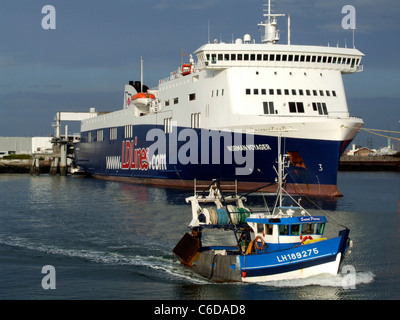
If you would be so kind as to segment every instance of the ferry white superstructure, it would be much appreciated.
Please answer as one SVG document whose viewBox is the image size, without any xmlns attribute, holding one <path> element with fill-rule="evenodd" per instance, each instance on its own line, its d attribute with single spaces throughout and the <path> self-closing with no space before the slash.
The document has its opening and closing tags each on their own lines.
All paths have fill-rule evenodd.
<svg viewBox="0 0 400 320">
<path fill-rule="evenodd" d="M 193 180 L 236 179 L 240 189 L 259 187 L 273 182 L 277 137 L 284 130 L 283 148 L 290 158 L 287 181 L 287 190 L 293 193 L 334 196 L 339 194 L 336 185 L 337 168 L 340 156 L 357 133 L 364 121 L 349 115 L 342 75 L 363 71 L 361 61 L 364 54 L 354 48 L 347 48 L 282 44 L 278 44 L 279 34 L 276 28 L 277 16 L 268 11 L 265 22 L 258 25 L 261 30 L 261 43 L 256 43 L 248 34 L 232 43 L 213 42 L 203 45 L 190 56 L 190 61 L 166 78 L 160 80 L 157 88 L 149 89 L 139 82 L 125 85 L 123 109 L 107 114 L 82 121 L 81 131 L 82 137 L 75 153 L 76 164 L 92 175 L 103 178 L 166 186 L 193 187 Z M 138 104 L 131 98 L 143 91 L 152 97 L 147 104 Z M 270 190 L 275 190 L 276 186 L 269 186 Z"/>
</svg>

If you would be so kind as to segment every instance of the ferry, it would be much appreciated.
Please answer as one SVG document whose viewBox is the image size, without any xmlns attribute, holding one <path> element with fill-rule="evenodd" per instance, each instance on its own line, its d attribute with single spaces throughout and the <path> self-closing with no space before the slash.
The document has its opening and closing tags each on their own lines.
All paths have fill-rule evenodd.
<svg viewBox="0 0 400 320">
<path fill-rule="evenodd" d="M 81 126 L 81 140 L 74 148 L 76 166 L 86 173 L 98 178 L 167 187 L 192 188 L 194 180 L 206 182 L 215 179 L 230 181 L 237 180 L 238 190 L 248 190 L 267 185 L 275 180 L 274 164 L 276 160 L 277 137 L 281 129 L 285 128 L 284 150 L 290 159 L 286 184 L 287 191 L 293 194 L 302 194 L 318 196 L 342 196 L 337 187 L 337 171 L 340 157 L 363 125 L 362 119 L 350 116 L 342 76 L 363 71 L 362 59 L 364 55 L 358 49 L 323 46 L 293 45 L 288 35 L 288 44 L 279 44 L 280 34 L 277 25 L 278 18 L 284 15 L 272 13 L 270 0 L 263 11 L 265 21 L 258 24 L 262 40 L 258 43 L 248 34 L 229 43 L 214 40 L 201 46 L 175 71 L 171 72 L 169 76 L 160 80 L 157 87 L 150 88 L 143 84 L 143 66 L 140 81 L 130 81 L 124 86 L 123 109 L 82 120 Z M 276 191 L 270 186 L 261 191 L 272 192 Z"/>
</svg>

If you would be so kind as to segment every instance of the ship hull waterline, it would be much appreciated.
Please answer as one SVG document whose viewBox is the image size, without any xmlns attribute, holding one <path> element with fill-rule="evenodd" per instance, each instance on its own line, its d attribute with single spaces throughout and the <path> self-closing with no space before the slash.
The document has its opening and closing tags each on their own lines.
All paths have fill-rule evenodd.
<svg viewBox="0 0 400 320">
<path fill-rule="evenodd" d="M 277 138 L 273 136 L 259 135 L 253 135 L 249 144 L 248 135 L 233 133 L 230 139 L 230 143 L 226 144 L 223 139 L 217 142 L 211 139 L 205 150 L 202 144 L 201 131 L 196 129 L 197 141 L 188 143 L 188 140 L 171 142 L 170 138 L 171 134 L 165 134 L 165 147 L 152 150 L 155 141 L 147 141 L 147 133 L 152 130 L 152 126 L 134 126 L 134 133 L 131 138 L 123 138 L 123 132 L 118 135 L 118 139 L 111 140 L 106 135 L 108 130 L 104 130 L 104 136 L 103 141 L 87 141 L 88 132 L 83 133 L 81 142 L 76 145 L 75 152 L 75 164 L 88 174 L 97 178 L 115 181 L 119 181 L 163 187 L 184 188 L 193 188 L 194 180 L 201 181 L 209 181 L 216 179 L 238 182 L 238 191 L 245 191 L 269 185 L 259 191 L 265 192 L 276 192 L 276 186 L 272 185 L 275 180 Z M 340 156 L 354 137 L 347 137 L 348 139 L 340 141 L 332 141 L 312 139 L 284 138 L 285 151 L 290 157 L 290 164 L 286 181 L 287 191 L 292 194 L 335 197 L 342 196 L 337 187 L 337 173 Z M 185 128 L 181 128 L 175 135 L 179 135 Z M 203 157 L 203 153 L 207 153 L 207 158 Z M 218 157 L 214 158 L 215 153 Z"/>
</svg>

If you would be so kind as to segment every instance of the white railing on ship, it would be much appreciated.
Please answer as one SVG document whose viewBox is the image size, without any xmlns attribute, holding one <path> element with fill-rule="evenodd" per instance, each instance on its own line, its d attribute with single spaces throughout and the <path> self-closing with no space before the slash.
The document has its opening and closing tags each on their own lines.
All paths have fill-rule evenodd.
<svg viewBox="0 0 400 320">
<path fill-rule="evenodd" d="M 165 77 L 159 80 L 159 84 L 183 77 L 182 72 L 182 71 L 179 67 L 178 69 L 172 72 L 171 72 L 170 76 Z M 198 72 L 205 66 L 204 63 L 196 62 L 194 65 L 192 73 L 196 73 Z"/>
</svg>

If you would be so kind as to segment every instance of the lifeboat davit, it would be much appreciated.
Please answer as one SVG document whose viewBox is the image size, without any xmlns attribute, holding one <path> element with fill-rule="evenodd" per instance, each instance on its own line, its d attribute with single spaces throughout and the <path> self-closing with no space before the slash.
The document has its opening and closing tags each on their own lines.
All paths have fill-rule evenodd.
<svg viewBox="0 0 400 320">
<path fill-rule="evenodd" d="M 155 99 L 155 97 L 153 94 L 140 92 L 132 96 L 132 103 L 133 103 L 137 106 L 147 106 L 151 101 Z"/>
</svg>

